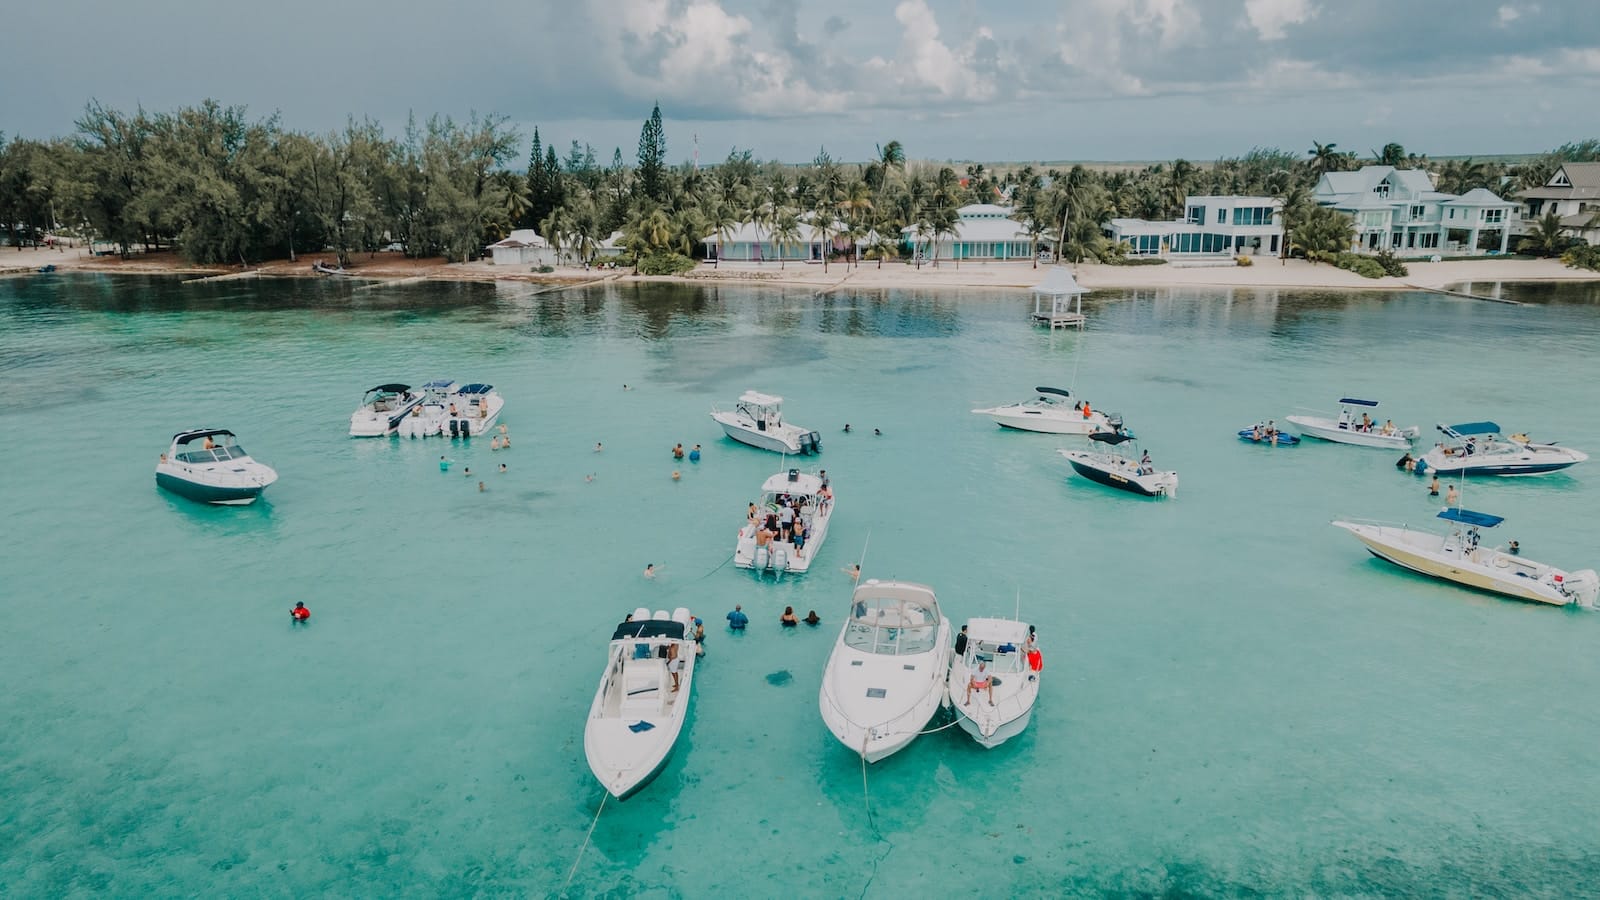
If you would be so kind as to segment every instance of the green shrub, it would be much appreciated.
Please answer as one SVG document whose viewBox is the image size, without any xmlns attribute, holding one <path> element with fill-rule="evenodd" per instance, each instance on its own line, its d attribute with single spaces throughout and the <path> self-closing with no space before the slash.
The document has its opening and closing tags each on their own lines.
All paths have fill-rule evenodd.
<svg viewBox="0 0 1600 900">
<path fill-rule="evenodd" d="M 1162 265 L 1169 262 L 1165 259 L 1154 257 L 1134 257 L 1130 256 L 1120 258 L 1107 264 L 1121 266 L 1143 266 Z"/>
<path fill-rule="evenodd" d="M 1374 279 L 1383 277 L 1387 274 L 1382 264 L 1375 258 L 1358 254 L 1346 252 L 1342 252 L 1332 256 L 1330 260 L 1336 267 L 1351 271 L 1361 276 Z"/>
<path fill-rule="evenodd" d="M 1406 277 L 1409 273 L 1407 267 L 1390 250 L 1386 249 L 1381 251 L 1372 257 L 1382 268 L 1386 275 L 1396 277 Z"/>
<path fill-rule="evenodd" d="M 1588 245 L 1572 246 L 1561 255 L 1561 261 L 1569 267 L 1600 271 L 1600 246 Z"/>
<path fill-rule="evenodd" d="M 693 270 L 696 266 L 695 260 L 681 254 L 668 252 L 655 252 L 638 261 L 637 268 L 640 274 L 652 276 L 677 275 Z"/>
<path fill-rule="evenodd" d="M 534 271 L 541 274 L 546 274 L 554 272 L 554 267 L 547 265 L 539 265 Z"/>
<path fill-rule="evenodd" d="M 1240 267 L 1249 267 L 1253 266 L 1253 261 L 1251 257 L 1247 256 L 1236 256 L 1235 261 L 1236 265 Z"/>
</svg>

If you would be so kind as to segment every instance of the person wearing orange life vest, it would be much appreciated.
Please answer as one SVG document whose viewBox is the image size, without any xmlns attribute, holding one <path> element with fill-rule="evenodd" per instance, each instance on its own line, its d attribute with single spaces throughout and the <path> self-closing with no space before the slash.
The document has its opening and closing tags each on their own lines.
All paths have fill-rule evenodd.
<svg viewBox="0 0 1600 900">
<path fill-rule="evenodd" d="M 1088 419 L 1092 417 L 1092 410 L 1089 401 L 1084 401 L 1082 405 L 1082 410 L 1083 418 Z"/>
</svg>

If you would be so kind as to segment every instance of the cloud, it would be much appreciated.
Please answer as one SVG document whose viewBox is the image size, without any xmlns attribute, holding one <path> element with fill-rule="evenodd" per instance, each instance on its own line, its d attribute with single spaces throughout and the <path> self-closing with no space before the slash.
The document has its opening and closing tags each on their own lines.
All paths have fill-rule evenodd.
<svg viewBox="0 0 1600 900">
<path fill-rule="evenodd" d="M 1263 41 L 1281 41 L 1286 35 L 1287 26 L 1304 23 L 1316 15 L 1317 10 L 1311 0 L 1245 0 L 1245 11 L 1249 22 Z"/>
<path fill-rule="evenodd" d="M 1138 64 L 1156 55 L 1149 53 L 1151 43 L 1159 50 L 1169 51 L 1197 40 L 1201 31 L 1202 17 L 1189 0 L 1090 0 L 1063 17 L 1056 27 L 1059 61 L 1068 68 L 1119 93 L 1135 95 L 1149 92 L 1144 79 L 1134 71 Z M 1124 47 L 1135 50 L 1125 55 Z"/>
<path fill-rule="evenodd" d="M 1534 3 L 1521 7 L 1510 4 L 1500 6 L 1496 12 L 1496 24 L 1503 28 L 1528 15 L 1537 14 L 1540 10 L 1539 4 Z"/>
<path fill-rule="evenodd" d="M 849 21 L 842 17 L 837 15 L 827 17 L 823 24 L 823 29 L 825 34 L 830 37 L 836 36 L 845 32 L 849 29 L 850 25 Z"/>
</svg>

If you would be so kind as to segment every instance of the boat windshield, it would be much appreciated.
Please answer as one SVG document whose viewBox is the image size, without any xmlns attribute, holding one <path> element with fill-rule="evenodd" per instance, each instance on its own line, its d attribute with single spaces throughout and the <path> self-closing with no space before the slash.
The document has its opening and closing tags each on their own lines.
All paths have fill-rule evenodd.
<svg viewBox="0 0 1600 900">
<path fill-rule="evenodd" d="M 1024 672 L 1025 660 L 1017 645 L 1010 643 L 997 644 L 985 642 L 975 642 L 967 650 L 967 663 L 969 668 L 975 668 L 979 661 L 986 663 L 989 671 L 999 674 Z"/>
<path fill-rule="evenodd" d="M 914 600 L 888 597 L 860 597 L 853 603 L 851 617 L 844 639 L 847 646 L 869 653 L 892 656 L 926 653 L 933 649 L 937 639 L 938 621 L 936 610 Z"/>
<path fill-rule="evenodd" d="M 236 444 L 228 446 L 218 446 L 212 449 L 196 448 L 177 453 L 176 460 L 192 464 L 205 464 L 215 462 L 224 462 L 249 456 L 244 449 Z"/>
</svg>

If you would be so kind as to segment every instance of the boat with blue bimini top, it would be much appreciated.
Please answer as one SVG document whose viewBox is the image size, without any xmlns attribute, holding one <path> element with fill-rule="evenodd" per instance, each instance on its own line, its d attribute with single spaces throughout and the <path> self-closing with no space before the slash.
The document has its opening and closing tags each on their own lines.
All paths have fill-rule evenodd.
<svg viewBox="0 0 1600 900">
<path fill-rule="evenodd" d="M 806 455 L 821 452 L 821 438 L 818 432 L 783 421 L 781 406 L 784 398 L 755 391 L 745 391 L 730 412 L 713 407 L 711 416 L 721 426 L 728 437 L 751 446 L 780 453 Z"/>
<path fill-rule="evenodd" d="M 1175 497 L 1178 484 L 1178 474 L 1174 471 L 1155 470 L 1147 451 L 1137 460 L 1126 454 L 1125 445 L 1134 440 L 1134 434 L 1125 430 L 1091 434 L 1088 439 L 1101 449 L 1074 450 L 1058 449 L 1078 474 L 1092 481 L 1125 491 L 1151 497 Z"/>
<path fill-rule="evenodd" d="M 1097 431 L 1113 430 L 1115 424 L 1109 414 L 1086 408 L 1083 400 L 1073 402 L 1070 390 L 1038 385 L 1035 398 L 994 407 L 970 410 L 975 414 L 987 416 L 1003 428 L 1042 433 L 1087 435 Z"/>
<path fill-rule="evenodd" d="M 804 574 L 815 559 L 826 537 L 833 507 L 832 486 L 821 477 L 792 468 L 774 475 L 764 482 L 754 516 L 748 518 L 738 535 L 733 560 L 735 567 L 756 570 L 758 575 L 770 570 L 780 576 L 785 573 Z"/>
<path fill-rule="evenodd" d="M 472 383 L 460 387 L 449 397 L 443 433 L 451 437 L 469 437 L 485 433 L 494 426 L 504 406 L 504 400 L 490 384 Z"/>
<path fill-rule="evenodd" d="M 1409 528 L 1402 525 L 1356 520 L 1338 520 L 1331 523 L 1352 533 L 1376 557 L 1423 575 L 1512 598 L 1560 606 L 1575 605 L 1593 609 L 1600 592 L 1600 576 L 1592 569 L 1568 571 L 1522 557 L 1515 549 L 1482 546 L 1482 530 L 1498 526 L 1504 519 L 1498 516 L 1455 507 L 1442 510 L 1437 517 L 1453 524 L 1447 535 Z"/>
<path fill-rule="evenodd" d="M 266 487 L 275 482 L 278 476 L 274 469 L 252 458 L 237 442 L 234 433 L 224 429 L 195 429 L 175 434 L 167 452 L 160 457 L 156 471 L 156 482 L 161 488 L 195 501 L 221 505 L 247 505 L 254 502 Z"/>
<path fill-rule="evenodd" d="M 412 408 L 407 416 L 397 425 L 397 433 L 403 437 L 418 438 L 439 435 L 443 429 L 451 396 L 459 389 L 459 385 L 451 379 L 437 379 L 426 383 L 421 388 L 422 402 Z"/>
<path fill-rule="evenodd" d="M 697 646 L 691 635 L 693 621 L 686 607 L 652 613 L 642 606 L 615 628 L 608 650 L 608 661 L 590 709 L 584 732 L 584 749 L 591 771 L 611 795 L 624 801 L 649 784 L 664 769 L 687 718 L 692 692 Z"/>
<path fill-rule="evenodd" d="M 1408 450 L 1420 431 L 1414 426 L 1399 428 L 1388 419 L 1380 425 L 1373 420 L 1370 411 L 1379 405 L 1378 401 L 1345 397 L 1340 399 L 1341 409 L 1337 418 L 1314 415 L 1291 415 L 1286 418 L 1289 424 L 1298 429 L 1302 436 L 1338 443 L 1377 448 Z"/>
<path fill-rule="evenodd" d="M 1264 424 L 1259 422 L 1248 428 L 1237 431 L 1239 439 L 1246 442 L 1274 447 L 1283 446 L 1289 447 L 1299 445 L 1300 439 L 1294 435 L 1277 428 L 1272 420 Z"/>
<path fill-rule="evenodd" d="M 411 411 L 423 401 L 422 393 L 414 393 L 408 384 L 390 383 L 374 387 L 365 393 L 361 405 L 351 416 L 350 435 L 354 437 L 383 437 L 396 433 L 399 425 Z"/>
<path fill-rule="evenodd" d="M 1415 474 L 1434 473 L 1442 477 L 1458 475 L 1473 476 L 1528 476 L 1564 470 L 1589 458 L 1584 452 L 1550 443 L 1534 443 L 1524 434 L 1502 436 L 1500 426 L 1490 420 L 1446 426 L 1442 424 L 1436 426 L 1446 439 L 1416 459 Z"/>
</svg>

